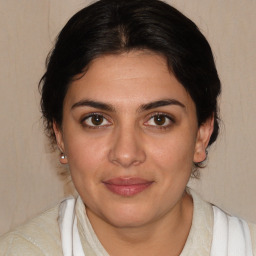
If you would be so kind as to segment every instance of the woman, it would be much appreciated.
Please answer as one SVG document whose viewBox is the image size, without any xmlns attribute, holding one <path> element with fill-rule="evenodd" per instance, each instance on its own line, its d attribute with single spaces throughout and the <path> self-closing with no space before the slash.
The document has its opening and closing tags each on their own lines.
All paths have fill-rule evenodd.
<svg viewBox="0 0 256 256">
<path fill-rule="evenodd" d="M 256 227 L 242 220 L 227 215 L 219 209 L 203 201 L 192 191 L 186 188 L 190 175 L 196 175 L 207 156 L 207 148 L 216 140 L 218 133 L 218 116 L 217 99 L 220 92 L 220 83 L 209 44 L 193 22 L 169 5 L 157 0 L 101 0 L 85 8 L 72 17 L 60 33 L 55 46 L 49 58 L 46 72 L 41 81 L 42 96 L 41 105 L 48 135 L 60 150 L 60 163 L 69 166 L 70 174 L 79 195 L 78 199 L 67 199 L 54 208 L 1 239 L 0 247 L 4 255 L 118 255 L 251 255 L 255 252 Z"/>
</svg>

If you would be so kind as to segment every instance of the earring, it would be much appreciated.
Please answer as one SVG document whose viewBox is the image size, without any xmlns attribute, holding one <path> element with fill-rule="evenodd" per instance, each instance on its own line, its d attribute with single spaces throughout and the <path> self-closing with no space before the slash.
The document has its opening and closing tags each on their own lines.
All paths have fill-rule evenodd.
<svg viewBox="0 0 256 256">
<path fill-rule="evenodd" d="M 62 160 L 67 158 L 67 156 L 65 155 L 66 154 L 61 151 L 60 157 Z"/>
<path fill-rule="evenodd" d="M 67 164 L 68 163 L 67 156 L 63 153 L 61 152 L 59 161 L 60 161 L 61 164 Z"/>
</svg>

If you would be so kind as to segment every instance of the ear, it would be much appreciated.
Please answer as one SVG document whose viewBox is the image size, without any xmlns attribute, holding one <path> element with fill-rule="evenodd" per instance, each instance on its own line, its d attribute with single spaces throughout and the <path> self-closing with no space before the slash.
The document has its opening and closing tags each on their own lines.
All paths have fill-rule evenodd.
<svg viewBox="0 0 256 256">
<path fill-rule="evenodd" d="M 207 147 L 214 128 L 214 115 L 211 116 L 211 117 L 206 120 L 203 124 L 201 124 L 198 130 L 197 135 L 196 143 L 195 148 L 194 157 L 193 159 L 194 163 L 198 163 L 203 162 L 206 158 L 207 157 L 206 153 L 206 149 Z"/>
<path fill-rule="evenodd" d="M 57 143 L 57 145 L 60 151 L 61 151 L 60 160 L 59 160 L 61 164 L 67 164 L 68 162 L 67 156 L 65 154 L 65 149 L 64 145 L 63 136 L 62 132 L 60 128 L 54 120 L 53 124 L 53 128 L 55 135 Z"/>
</svg>

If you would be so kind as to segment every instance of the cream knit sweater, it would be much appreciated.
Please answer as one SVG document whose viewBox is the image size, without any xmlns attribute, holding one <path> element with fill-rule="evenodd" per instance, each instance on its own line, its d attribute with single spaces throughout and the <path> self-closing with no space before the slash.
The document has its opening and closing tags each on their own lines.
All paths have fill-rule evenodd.
<svg viewBox="0 0 256 256">
<path fill-rule="evenodd" d="M 55 256 L 62 255 L 62 251 L 60 237 L 58 222 L 58 210 L 59 204 L 57 206 L 40 215 L 26 224 L 17 228 L 13 231 L 6 234 L 0 238 L 0 256 L 12 256 L 16 255 L 37 256 Z M 192 190 L 191 192 L 194 204 L 194 209 L 192 225 L 187 241 L 180 256 L 206 256 L 210 255 L 213 230 L 213 213 L 212 206 L 198 197 Z M 78 228 L 84 251 L 86 256 L 109 256 L 99 241 L 86 215 L 84 205 L 81 199 L 79 197 L 76 204 L 76 213 L 78 221 Z M 256 256 L 256 225 L 250 223 L 249 226 L 251 233 L 254 255 Z"/>
</svg>

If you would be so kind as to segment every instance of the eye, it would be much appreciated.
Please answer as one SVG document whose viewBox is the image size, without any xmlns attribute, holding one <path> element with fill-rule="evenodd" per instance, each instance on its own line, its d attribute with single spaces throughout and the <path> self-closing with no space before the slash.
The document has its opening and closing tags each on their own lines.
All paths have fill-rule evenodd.
<svg viewBox="0 0 256 256">
<path fill-rule="evenodd" d="M 165 114 L 164 114 L 158 113 L 160 114 L 156 114 L 150 117 L 150 119 L 144 124 L 147 126 L 153 126 L 161 128 L 166 128 L 170 126 L 171 126 L 172 123 L 174 123 L 173 118 Z"/>
<path fill-rule="evenodd" d="M 90 128 L 98 128 L 111 125 L 111 121 L 110 123 L 103 115 L 95 113 L 96 114 L 92 114 L 88 115 L 82 119 L 81 124 L 82 122 L 83 126 Z"/>
</svg>

